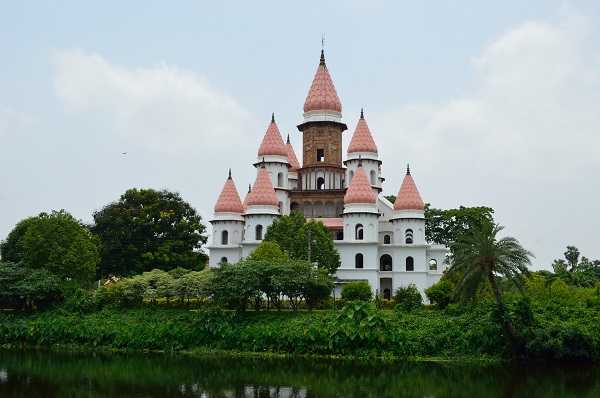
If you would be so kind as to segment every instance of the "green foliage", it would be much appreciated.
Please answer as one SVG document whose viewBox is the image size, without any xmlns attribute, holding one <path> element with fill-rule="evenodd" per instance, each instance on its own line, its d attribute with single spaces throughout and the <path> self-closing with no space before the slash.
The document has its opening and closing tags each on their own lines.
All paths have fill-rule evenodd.
<svg viewBox="0 0 600 398">
<path fill-rule="evenodd" d="M 426 241 L 437 244 L 443 244 L 449 246 L 453 243 L 464 237 L 473 235 L 469 225 L 481 223 L 483 219 L 493 224 L 493 217 L 494 209 L 487 207 L 465 207 L 461 206 L 457 209 L 442 210 L 433 208 L 428 204 L 425 205 L 425 216 L 427 220 L 425 231 Z"/>
<path fill-rule="evenodd" d="M 334 274 L 341 263 L 339 252 L 334 246 L 332 238 L 327 228 L 322 222 L 312 219 L 307 222 L 306 217 L 301 213 L 293 211 L 289 215 L 284 216 L 279 219 L 274 221 L 267 229 L 265 234 L 264 241 L 268 241 L 277 242 L 281 248 L 285 248 L 289 252 L 289 257 L 293 260 L 302 260 L 317 263 L 319 268 L 326 269 L 330 274 Z M 309 244 L 311 249 L 309 260 Z"/>
<path fill-rule="evenodd" d="M 571 293 L 567 285 L 563 280 L 559 278 L 552 282 L 549 289 L 550 293 L 550 297 L 556 299 L 568 299 L 571 297 Z"/>
<path fill-rule="evenodd" d="M 15 262 L 22 262 L 25 266 L 35 269 L 46 269 L 64 280 L 71 279 L 83 282 L 91 280 L 95 274 L 97 266 L 100 260 L 98 253 L 98 242 L 81 222 L 65 211 L 54 211 L 50 214 L 42 213 L 38 216 L 20 221 L 2 244 L 2 258 L 6 257 Z"/>
<path fill-rule="evenodd" d="M 59 300 L 61 293 L 61 282 L 56 276 L 46 269 L 32 269 L 19 264 L 4 262 L 0 264 L 0 307 L 5 306 L 18 310 L 44 308 Z"/>
<path fill-rule="evenodd" d="M 454 283 L 443 276 L 437 283 L 423 290 L 431 304 L 436 305 L 439 309 L 443 309 L 447 307 L 451 302 L 452 293 L 455 287 Z"/>
<path fill-rule="evenodd" d="M 580 253 L 576 246 L 567 246 L 567 250 L 564 254 L 565 258 L 570 266 L 572 268 L 576 267 L 578 263 Z"/>
<path fill-rule="evenodd" d="M 546 284 L 546 278 L 538 272 L 534 272 L 529 274 L 526 278 L 526 290 L 527 296 L 534 300 L 539 301 L 545 300 L 549 298 L 549 290 Z"/>
<path fill-rule="evenodd" d="M 344 284 L 342 288 L 341 294 L 341 298 L 347 301 L 353 301 L 358 300 L 367 302 L 372 299 L 373 295 L 370 284 L 365 281 L 355 281 Z"/>
<path fill-rule="evenodd" d="M 95 223 L 92 227 L 92 231 L 99 236 L 102 243 L 100 254 L 102 259 L 99 269 L 98 275 L 104 277 L 111 275 L 124 276 L 131 276 L 156 269 L 168 271 L 178 267 L 199 271 L 205 267 L 206 255 L 200 251 L 202 245 L 206 243 L 205 227 L 196 211 L 176 193 L 164 190 L 143 189 L 139 190 L 134 188 L 127 191 L 120 197 L 119 201 L 111 203 L 93 214 Z"/>
<path fill-rule="evenodd" d="M 248 260 L 266 261 L 274 263 L 279 263 L 291 260 L 290 259 L 287 251 L 283 251 L 277 242 L 273 241 L 262 241 L 257 247 L 254 251 L 250 252 L 247 258 Z"/>
<path fill-rule="evenodd" d="M 395 310 L 406 312 L 410 312 L 418 310 L 422 308 L 422 297 L 415 284 L 410 284 L 407 286 L 400 286 L 395 292 L 394 296 L 394 300 L 396 303 Z"/>
<path fill-rule="evenodd" d="M 243 260 L 235 264 L 222 263 L 218 268 L 212 268 L 210 271 L 210 276 L 207 281 L 207 292 L 218 304 L 226 308 L 233 309 L 237 311 L 245 311 L 252 298 L 260 297 L 260 277 L 258 268 L 256 263 L 261 263 L 250 260 Z"/>
</svg>

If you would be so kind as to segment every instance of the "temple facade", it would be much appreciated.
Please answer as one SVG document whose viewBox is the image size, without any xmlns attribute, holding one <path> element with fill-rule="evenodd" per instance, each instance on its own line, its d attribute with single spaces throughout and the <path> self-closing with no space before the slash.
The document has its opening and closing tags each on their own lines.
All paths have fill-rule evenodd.
<svg viewBox="0 0 600 398">
<path fill-rule="evenodd" d="M 288 138 L 285 143 L 273 116 L 258 150 L 256 163 L 257 177 L 242 202 L 230 172 L 214 208 L 209 266 L 216 267 L 222 262 L 236 263 L 253 251 L 262 240 L 267 227 L 276 219 L 293 211 L 298 211 L 325 224 L 330 232 L 341 258 L 341 265 L 337 272 L 336 295 L 344 284 L 356 280 L 368 281 L 374 292 L 385 298 L 392 296 L 398 287 L 414 283 L 421 292 L 440 279 L 445 268 L 446 246 L 427 244 L 425 237 L 424 204 L 409 168 L 398 172 L 406 173 L 394 203 L 389 202 L 382 194 L 381 160 L 378 155 L 378 149 L 362 111 L 343 160 L 342 134 L 349 128 L 342 121 L 342 107 L 321 51 L 320 62 L 304 105 L 303 122 L 297 126 L 303 137 L 301 165 Z"/>
</svg>

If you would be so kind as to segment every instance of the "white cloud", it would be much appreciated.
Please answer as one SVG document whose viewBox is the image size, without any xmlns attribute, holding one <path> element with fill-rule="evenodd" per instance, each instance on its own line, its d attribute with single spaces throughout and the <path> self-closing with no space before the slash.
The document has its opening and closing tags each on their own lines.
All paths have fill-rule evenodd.
<svg viewBox="0 0 600 398">
<path fill-rule="evenodd" d="M 25 126 L 25 127 L 34 125 L 37 123 L 37 119 L 33 115 L 7 107 L 0 107 L 0 139 L 4 136 L 9 134 L 9 132 L 18 128 L 18 127 Z"/>
<path fill-rule="evenodd" d="M 112 64 L 96 53 L 89 55 L 80 50 L 55 51 L 54 60 L 56 71 L 54 82 L 55 92 L 69 112 L 88 110 L 109 113 L 118 132 L 143 148 L 161 152 L 173 153 L 198 150 L 221 151 L 233 142 L 239 143 L 245 140 L 243 132 L 253 120 L 251 114 L 227 94 L 214 87 L 207 79 L 193 72 L 169 65 L 162 61 L 151 68 L 138 68 L 132 70 Z"/>
<path fill-rule="evenodd" d="M 471 61 L 473 76 L 478 79 L 478 89 L 442 103 L 419 102 L 407 104 L 368 119 L 376 140 L 387 144 L 381 150 L 380 156 L 384 163 L 387 190 L 397 190 L 401 176 L 393 175 L 392 171 L 403 170 L 408 160 L 418 185 L 432 195 L 423 198 L 437 206 L 484 205 L 493 207 L 500 222 L 511 227 L 506 233 L 528 239 L 524 244 L 538 254 L 539 266 L 548 266 L 552 256 L 559 258 L 567 244 L 574 244 L 594 258 L 600 255 L 590 236 L 597 236 L 592 226 L 582 222 L 580 213 L 591 217 L 598 212 L 593 204 L 600 195 L 600 188 L 597 183 L 600 159 L 597 152 L 600 147 L 600 113 L 598 109 L 600 98 L 599 59 L 583 49 L 589 31 L 586 19 L 567 8 L 561 8 L 552 19 L 541 21 L 528 21 L 508 30 L 487 45 Z"/>
</svg>

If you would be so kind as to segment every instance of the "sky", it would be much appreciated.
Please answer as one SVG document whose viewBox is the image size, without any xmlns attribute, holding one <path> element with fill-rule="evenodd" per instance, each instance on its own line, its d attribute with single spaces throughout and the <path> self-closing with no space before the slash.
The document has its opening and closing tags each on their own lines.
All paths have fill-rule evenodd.
<svg viewBox="0 0 600 398">
<path fill-rule="evenodd" d="M 0 240 L 4 239 L 21 219 L 63 208 L 85 223 L 93 222 L 92 213 L 117 200 L 128 188 L 150 188 L 176 191 L 199 212 L 210 231 L 213 208 L 230 170 L 242 198 L 254 179 L 258 148 L 274 112 L 278 127 L 300 155 L 301 136 L 296 126 L 302 122 L 302 108 L 317 67 L 324 37 L 325 59 L 343 107 L 343 121 L 350 127 L 343 137 L 346 149 L 362 109 L 377 145 L 385 179 L 384 194 L 397 194 L 408 164 L 424 201 L 441 210 L 467 206 L 493 207 L 495 221 L 506 228 L 501 233 L 514 237 L 535 255 L 533 269 L 546 269 L 573 244 L 590 260 L 600 259 L 600 7 L 598 0 L 458 1 L 433 0 L 261 1 L 0 1 Z"/>
</svg>

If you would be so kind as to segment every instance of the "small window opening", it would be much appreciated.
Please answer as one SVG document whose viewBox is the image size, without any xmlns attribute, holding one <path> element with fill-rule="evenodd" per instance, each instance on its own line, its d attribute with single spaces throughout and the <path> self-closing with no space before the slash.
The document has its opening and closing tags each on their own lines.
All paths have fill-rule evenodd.
<svg viewBox="0 0 600 398">
<path fill-rule="evenodd" d="M 358 240 L 363 240 L 363 228 L 362 224 L 357 224 L 355 230 L 355 239 Z"/>
<path fill-rule="evenodd" d="M 227 257 L 222 257 L 220 261 L 220 263 L 227 263 L 228 261 Z"/>
<path fill-rule="evenodd" d="M 432 270 L 437 270 L 437 261 L 435 259 L 431 259 L 429 262 L 429 269 Z"/>
<path fill-rule="evenodd" d="M 392 258 L 389 254 L 385 254 L 380 257 L 380 271 L 392 271 Z"/>
<path fill-rule="evenodd" d="M 413 233 L 412 229 L 408 229 L 406 232 L 405 237 L 405 243 L 408 244 L 412 244 L 413 242 Z"/>
<path fill-rule="evenodd" d="M 410 256 L 406 258 L 406 271 L 414 271 L 414 261 L 413 257 L 410 257 Z"/>
<path fill-rule="evenodd" d="M 359 253 L 355 255 L 355 268 L 363 268 L 363 254 L 361 253 Z"/>
<path fill-rule="evenodd" d="M 260 240 L 264 239 L 262 237 L 263 233 L 263 229 L 262 225 L 257 225 L 255 231 L 256 240 Z"/>
<path fill-rule="evenodd" d="M 324 149 L 317 149 L 317 162 L 323 162 L 324 160 Z"/>
<path fill-rule="evenodd" d="M 228 243 L 228 231 L 224 230 L 223 232 L 222 230 L 221 243 L 223 245 L 227 245 Z"/>
<path fill-rule="evenodd" d="M 323 177 L 319 177 L 318 179 L 317 177 L 317 188 L 318 190 L 322 190 L 324 189 L 324 185 L 325 181 Z"/>
<path fill-rule="evenodd" d="M 389 244 L 391 243 L 391 239 L 390 235 L 386 235 L 388 234 L 384 235 L 384 244 Z"/>
</svg>

